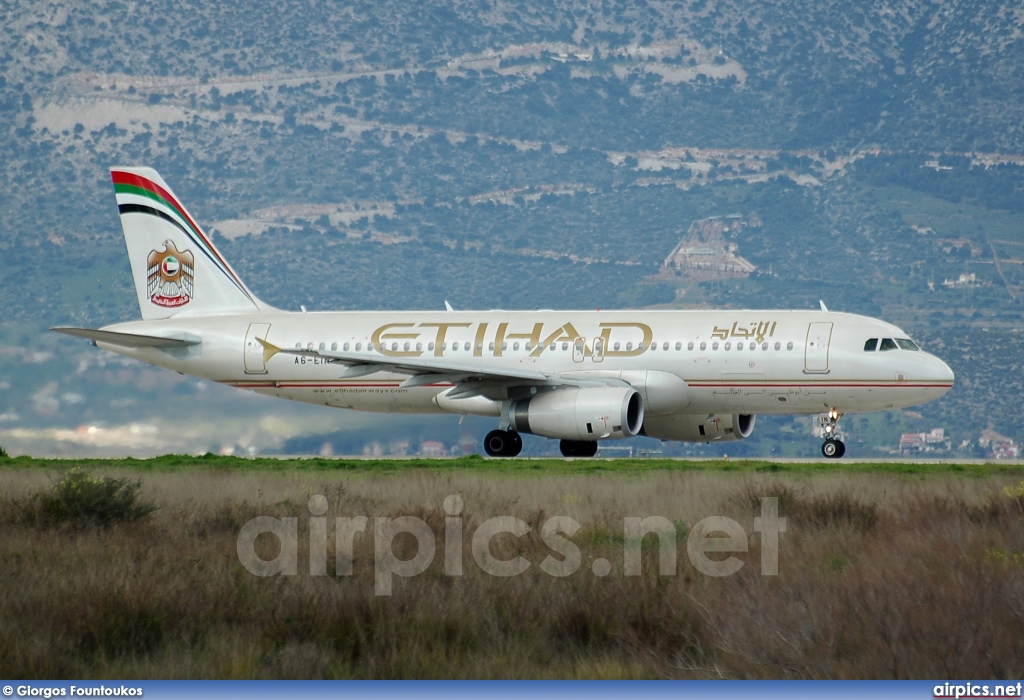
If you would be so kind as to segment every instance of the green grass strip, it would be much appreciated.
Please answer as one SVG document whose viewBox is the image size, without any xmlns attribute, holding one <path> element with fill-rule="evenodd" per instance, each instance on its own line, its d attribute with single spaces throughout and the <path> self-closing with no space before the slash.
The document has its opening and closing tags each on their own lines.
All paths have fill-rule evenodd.
<svg viewBox="0 0 1024 700">
<path fill-rule="evenodd" d="M 765 473 L 812 474 L 891 474 L 924 475 L 955 474 L 978 477 L 997 475 L 1024 475 L 1024 465 L 1017 463 L 985 462 L 951 463 L 930 463 L 926 462 L 784 461 L 726 459 L 708 460 L 630 458 L 602 459 L 486 459 L 477 455 L 457 458 L 391 458 L 387 459 L 333 458 L 295 458 L 241 457 L 206 454 L 201 456 L 183 455 L 167 455 L 146 459 L 42 459 L 25 456 L 0 460 L 0 469 L 38 469 L 62 471 L 76 467 L 87 469 L 125 469 L 138 472 L 169 472 L 190 470 L 248 472 L 252 471 L 273 472 L 305 471 L 397 474 L 417 471 L 444 472 L 454 471 L 487 474 L 545 475 L 598 473 L 607 474 L 636 474 L 650 472 Z"/>
</svg>

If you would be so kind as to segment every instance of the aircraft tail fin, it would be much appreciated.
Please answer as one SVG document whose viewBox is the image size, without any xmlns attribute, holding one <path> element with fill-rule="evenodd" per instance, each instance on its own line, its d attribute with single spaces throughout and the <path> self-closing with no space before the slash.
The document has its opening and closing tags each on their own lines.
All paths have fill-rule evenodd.
<svg viewBox="0 0 1024 700">
<path fill-rule="evenodd" d="M 177 315 L 216 315 L 240 313 L 256 313 L 272 309 L 252 294 L 156 171 L 146 167 L 115 167 L 110 170 L 141 312 L 143 320 L 168 318 Z"/>
</svg>

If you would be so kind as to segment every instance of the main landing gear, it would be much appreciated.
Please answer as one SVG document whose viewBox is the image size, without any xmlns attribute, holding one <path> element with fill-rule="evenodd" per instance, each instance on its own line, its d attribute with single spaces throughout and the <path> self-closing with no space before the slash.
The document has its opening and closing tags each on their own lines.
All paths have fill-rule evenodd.
<svg viewBox="0 0 1024 700">
<path fill-rule="evenodd" d="M 842 458 L 846 451 L 845 445 L 842 441 L 835 437 L 837 425 L 843 414 L 833 407 L 827 414 L 821 417 L 822 434 L 825 438 L 821 450 L 823 456 L 832 459 Z"/>
<path fill-rule="evenodd" d="M 559 445 L 561 454 L 566 457 L 581 457 L 588 458 L 593 457 L 597 454 L 598 446 L 598 441 L 582 441 L 568 440 L 562 439 Z"/>
<path fill-rule="evenodd" d="M 514 457 L 519 455 L 522 449 L 523 444 L 521 436 L 517 432 L 510 430 L 493 430 L 486 435 L 484 442 L 484 448 L 487 455 L 493 457 Z"/>
<path fill-rule="evenodd" d="M 484 442 L 484 450 L 489 457 L 514 457 L 519 455 L 523 446 L 522 439 L 518 432 L 511 430 L 499 430 L 490 431 L 486 436 Z M 587 458 L 596 456 L 598 448 L 598 441 L 591 441 L 560 440 L 560 453 L 566 457 L 580 457 Z"/>
</svg>

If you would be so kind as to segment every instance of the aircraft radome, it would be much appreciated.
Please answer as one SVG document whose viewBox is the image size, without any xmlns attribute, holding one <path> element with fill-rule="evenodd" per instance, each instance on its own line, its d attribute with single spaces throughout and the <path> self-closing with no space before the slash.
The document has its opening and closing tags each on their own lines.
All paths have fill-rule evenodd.
<svg viewBox="0 0 1024 700">
<path fill-rule="evenodd" d="M 98 347 L 168 369 L 269 395 L 340 408 L 384 412 L 469 414 L 495 417 L 498 427 L 485 437 L 484 450 L 491 456 L 516 456 L 522 448 L 521 432 L 558 439 L 563 456 L 594 456 L 600 441 L 643 435 L 667 441 L 733 441 L 750 436 L 757 414 L 821 414 L 824 456 L 838 458 L 846 451 L 835 430 L 842 414 L 908 407 L 941 397 L 953 386 L 954 374 L 942 360 L 920 349 L 902 330 L 886 322 L 863 316 L 819 310 L 744 310 L 285 312 L 263 303 L 249 290 L 154 169 L 117 166 L 111 174 L 143 320 L 92 329 L 61 327 L 53 330 L 90 339 Z"/>
</svg>

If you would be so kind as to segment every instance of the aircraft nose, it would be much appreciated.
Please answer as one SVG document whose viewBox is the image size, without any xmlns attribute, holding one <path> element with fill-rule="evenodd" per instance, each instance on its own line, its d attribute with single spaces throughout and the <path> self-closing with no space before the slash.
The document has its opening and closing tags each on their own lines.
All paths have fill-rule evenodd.
<svg viewBox="0 0 1024 700">
<path fill-rule="evenodd" d="M 946 363 L 939 359 L 939 363 L 943 369 L 943 378 L 951 384 L 955 381 L 955 376 L 953 371 Z"/>
<path fill-rule="evenodd" d="M 945 385 L 945 390 L 948 391 L 953 385 L 955 378 L 954 372 L 944 361 L 933 355 L 930 355 L 928 378 L 934 381 L 939 382 Z"/>
</svg>

